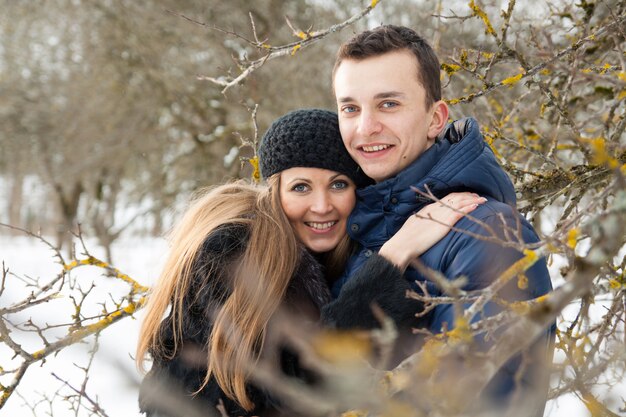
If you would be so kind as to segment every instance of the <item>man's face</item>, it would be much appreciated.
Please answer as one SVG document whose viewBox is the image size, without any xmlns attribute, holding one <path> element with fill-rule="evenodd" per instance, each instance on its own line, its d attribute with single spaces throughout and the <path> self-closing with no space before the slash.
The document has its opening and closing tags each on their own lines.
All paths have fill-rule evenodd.
<svg viewBox="0 0 626 417">
<path fill-rule="evenodd" d="M 402 50 L 360 60 L 347 59 L 341 62 L 334 75 L 334 91 L 337 102 L 341 134 L 347 150 L 368 176 L 378 182 L 394 176 L 413 162 L 427 149 L 432 145 L 441 128 L 433 114 L 438 106 L 434 105 L 427 109 L 425 97 L 426 92 L 417 78 L 417 60 L 410 51 Z"/>
</svg>

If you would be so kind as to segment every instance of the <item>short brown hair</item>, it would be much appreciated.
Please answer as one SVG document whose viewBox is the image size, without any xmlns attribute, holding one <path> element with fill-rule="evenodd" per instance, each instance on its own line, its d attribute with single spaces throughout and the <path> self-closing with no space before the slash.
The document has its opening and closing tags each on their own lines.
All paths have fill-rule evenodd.
<svg viewBox="0 0 626 417">
<path fill-rule="evenodd" d="M 382 55 L 386 53 L 405 49 L 413 53 L 417 61 L 417 78 L 426 91 L 426 103 L 429 107 L 435 102 L 441 100 L 440 63 L 432 47 L 419 35 L 413 30 L 407 27 L 391 25 L 384 25 L 358 34 L 343 44 L 338 50 L 333 70 L 333 80 L 336 71 L 343 60 L 350 59 L 359 61 L 371 57 Z"/>
</svg>

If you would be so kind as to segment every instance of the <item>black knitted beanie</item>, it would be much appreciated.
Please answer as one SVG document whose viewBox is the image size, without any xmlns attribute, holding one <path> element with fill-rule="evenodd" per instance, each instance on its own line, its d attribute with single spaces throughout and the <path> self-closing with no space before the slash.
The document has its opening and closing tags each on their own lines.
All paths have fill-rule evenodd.
<svg viewBox="0 0 626 417">
<path fill-rule="evenodd" d="M 341 137 L 336 113 L 320 109 L 299 109 L 286 114 L 274 121 L 263 137 L 259 149 L 260 168 L 262 176 L 267 179 L 274 174 L 293 167 L 304 167 L 328 169 L 344 174 L 354 181 L 358 187 L 372 183 L 370 179 L 364 174 L 345 149 Z"/>
</svg>

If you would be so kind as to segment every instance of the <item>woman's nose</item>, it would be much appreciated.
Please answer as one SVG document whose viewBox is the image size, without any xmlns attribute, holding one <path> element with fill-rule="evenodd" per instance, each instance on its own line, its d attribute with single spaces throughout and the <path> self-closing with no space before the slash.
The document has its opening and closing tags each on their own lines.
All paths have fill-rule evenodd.
<svg viewBox="0 0 626 417">
<path fill-rule="evenodd" d="M 332 206 L 330 197 L 326 191 L 322 191 L 315 194 L 311 205 L 310 210 L 315 213 L 322 214 L 332 211 Z"/>
</svg>

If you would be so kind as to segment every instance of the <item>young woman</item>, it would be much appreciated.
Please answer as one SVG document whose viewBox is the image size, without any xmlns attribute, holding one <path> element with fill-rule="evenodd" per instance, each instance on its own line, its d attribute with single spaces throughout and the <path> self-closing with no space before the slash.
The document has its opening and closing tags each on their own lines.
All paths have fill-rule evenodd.
<svg viewBox="0 0 626 417">
<path fill-rule="evenodd" d="M 259 416 L 296 415 L 278 404 L 265 387 L 254 386 L 251 376 L 252 366 L 262 360 L 272 360 L 266 341 L 272 333 L 279 309 L 308 322 L 320 321 L 338 328 L 371 328 L 377 325 L 369 307 L 374 301 L 401 327 L 420 326 L 414 317 L 420 306 L 404 296 L 409 284 L 401 276 L 404 267 L 447 233 L 450 227 L 415 216 L 380 250 L 389 258 L 373 254 L 370 265 L 347 286 L 338 299 L 332 302 L 328 286 L 342 271 L 352 246 L 346 232 L 348 217 L 355 203 L 355 188 L 368 182 L 343 147 L 335 113 L 313 109 L 294 111 L 276 120 L 264 136 L 259 151 L 262 174 L 268 184 L 260 186 L 239 182 L 214 187 L 194 201 L 172 233 L 170 253 L 161 276 L 150 297 L 138 344 L 137 361 L 141 368 L 148 353 L 153 359 L 152 367 L 142 384 L 139 407 L 151 417 L 193 415 L 194 410 L 207 414 L 207 409 L 222 405 L 228 416 Z M 452 224 L 483 201 L 477 195 L 456 192 L 446 198 L 458 211 L 434 203 L 419 214 L 433 217 L 446 224 Z M 312 384 L 316 377 L 298 364 L 298 358 L 287 345 L 283 345 L 274 362 L 287 375 Z"/>
</svg>

